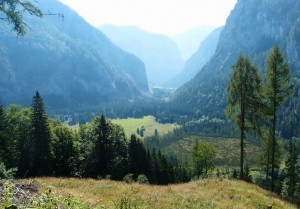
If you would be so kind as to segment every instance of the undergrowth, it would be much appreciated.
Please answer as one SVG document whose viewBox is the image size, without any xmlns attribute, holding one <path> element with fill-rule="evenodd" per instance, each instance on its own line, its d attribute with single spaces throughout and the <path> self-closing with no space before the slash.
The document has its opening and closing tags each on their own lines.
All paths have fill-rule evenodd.
<svg viewBox="0 0 300 209">
<path fill-rule="evenodd" d="M 57 209 L 55 208 L 64 209 L 70 209 L 68 208 L 77 209 L 91 209 L 95 207 L 89 202 L 83 202 L 75 199 L 73 195 L 69 194 L 68 196 L 64 197 L 60 195 L 57 196 L 52 193 L 52 187 L 48 187 L 44 193 L 39 194 L 35 193 L 36 191 L 32 189 L 31 185 L 17 184 L 12 181 L 8 180 L 4 182 L 2 180 L 1 185 L 0 193 L 1 191 L 0 200 L 0 204 L 1 208 L 8 209 L 15 209 L 19 208 L 32 209 Z"/>
</svg>

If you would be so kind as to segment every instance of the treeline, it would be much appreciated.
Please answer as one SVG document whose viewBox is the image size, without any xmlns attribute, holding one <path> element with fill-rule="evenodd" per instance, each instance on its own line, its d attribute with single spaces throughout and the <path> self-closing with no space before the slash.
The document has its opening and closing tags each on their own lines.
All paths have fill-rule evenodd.
<svg viewBox="0 0 300 209">
<path fill-rule="evenodd" d="M 133 181 L 142 176 L 145 181 L 154 184 L 166 184 L 185 181 L 189 180 L 182 168 L 171 164 L 161 152 L 155 149 L 147 150 L 141 140 L 134 135 L 128 141 L 122 127 L 111 123 L 108 119 L 103 116 L 96 116 L 91 122 L 84 125 L 80 125 L 79 129 L 74 130 L 64 125 L 58 120 L 50 119 L 46 113 L 43 100 L 39 92 L 35 93 L 31 108 L 22 108 L 16 105 L 12 105 L 6 109 L 0 106 L 0 163 L 4 163 L 7 168 L 16 168 L 16 177 L 22 178 L 29 177 L 45 176 L 76 177 L 107 178 L 118 180 L 123 180 L 124 176 L 128 179 L 128 175 Z"/>
<path fill-rule="evenodd" d="M 287 196 L 292 197 L 298 196 L 300 191 L 300 177 L 299 162 L 297 152 L 297 148 L 294 139 L 290 139 L 285 162 L 284 174 L 280 174 L 280 165 L 284 161 L 280 151 L 280 147 L 278 141 L 280 134 L 278 131 L 278 126 L 281 122 L 278 116 L 279 109 L 294 92 L 294 88 L 291 81 L 291 77 L 289 73 L 289 65 L 278 46 L 275 46 L 268 55 L 266 62 L 265 77 L 260 77 L 258 68 L 252 64 L 249 58 L 241 54 L 232 66 L 232 71 L 227 89 L 228 93 L 227 98 L 228 102 L 228 106 L 225 111 L 228 118 L 233 120 L 238 128 L 240 135 L 240 179 L 245 179 L 244 173 L 246 159 L 245 158 L 245 143 L 249 135 L 256 134 L 261 140 L 261 144 L 260 151 L 261 155 L 260 162 L 262 168 L 261 172 L 265 176 L 264 187 L 278 193 L 284 193 L 285 190 L 289 191 Z M 283 111 L 288 113 L 288 110 Z"/>
</svg>

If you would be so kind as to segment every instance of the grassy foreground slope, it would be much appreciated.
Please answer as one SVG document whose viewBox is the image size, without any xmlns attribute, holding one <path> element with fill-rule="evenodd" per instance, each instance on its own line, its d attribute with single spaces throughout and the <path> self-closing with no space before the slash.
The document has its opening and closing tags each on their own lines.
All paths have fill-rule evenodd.
<svg viewBox="0 0 300 209">
<path fill-rule="evenodd" d="M 282 208 L 288 209 L 297 207 L 282 200 L 276 195 L 251 184 L 236 180 L 220 179 L 207 179 L 195 181 L 189 183 L 183 184 L 164 186 L 154 186 L 138 184 L 129 184 L 107 180 L 77 179 L 47 178 L 39 178 L 35 179 L 39 186 L 39 190 L 44 191 L 46 187 L 50 185 L 54 187 L 53 192 L 57 195 L 64 195 L 73 194 L 75 198 L 92 203 L 94 208 L 183 208 L 216 208 L 220 209 L 237 208 L 266 208 L 271 204 L 273 209 Z"/>
</svg>

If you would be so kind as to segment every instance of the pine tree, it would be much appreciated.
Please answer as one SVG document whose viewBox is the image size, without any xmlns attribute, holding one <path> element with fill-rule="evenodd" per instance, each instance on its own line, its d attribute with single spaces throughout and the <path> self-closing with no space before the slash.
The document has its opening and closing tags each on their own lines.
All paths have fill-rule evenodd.
<svg viewBox="0 0 300 209">
<path fill-rule="evenodd" d="M 55 136 L 54 138 L 53 145 L 54 161 L 54 165 L 55 175 L 58 176 L 65 176 L 65 177 L 74 175 L 76 166 L 76 163 L 77 151 L 75 147 L 74 140 L 74 136 L 72 132 L 67 127 L 63 126 L 56 126 L 53 131 Z"/>
<path fill-rule="evenodd" d="M 123 179 L 123 178 L 128 172 L 128 144 L 124 129 L 119 125 L 111 124 L 112 126 L 112 134 L 111 139 L 113 140 L 112 149 L 113 156 L 112 157 L 112 161 L 110 165 L 109 166 L 109 172 L 111 173 L 112 179 L 119 180 Z"/>
<path fill-rule="evenodd" d="M 0 105 L 0 162 L 2 161 L 5 165 L 8 168 L 12 168 L 17 166 L 17 152 L 16 147 L 18 139 L 17 127 L 14 126 L 11 122 L 9 117 L 7 113 L 2 105 Z"/>
<path fill-rule="evenodd" d="M 285 168 L 285 180 L 286 188 L 285 188 L 287 196 L 292 197 L 294 197 L 296 192 L 296 186 L 299 179 L 297 171 L 297 150 L 296 145 L 294 141 L 294 139 L 291 139 L 289 143 L 288 150 L 288 155 L 287 159 L 285 163 L 286 167 Z"/>
<path fill-rule="evenodd" d="M 143 144 L 140 140 L 141 139 L 137 138 L 134 134 L 130 136 L 132 137 L 131 138 L 128 147 L 128 152 L 129 156 L 128 157 L 129 171 L 134 174 L 134 179 L 136 179 L 139 174 L 143 174 L 147 176 L 149 178 L 147 170 L 148 172 L 149 168 L 149 161 L 147 157 L 147 152 Z"/>
<path fill-rule="evenodd" d="M 0 103 L 0 162 L 4 162 L 6 164 L 4 161 L 6 160 L 7 146 L 9 140 L 8 131 L 8 122 L 5 111 L 2 105 Z"/>
<path fill-rule="evenodd" d="M 95 137 L 95 159 L 96 165 L 95 163 L 96 168 L 95 169 L 96 175 L 95 177 L 108 175 L 109 171 L 109 166 L 112 160 L 113 156 L 112 150 L 113 142 L 111 138 L 111 127 L 109 123 L 104 116 L 103 114 L 101 117 L 95 117 L 94 121 L 93 121 L 95 128 L 94 126 L 94 131 L 93 133 Z"/>
<path fill-rule="evenodd" d="M 277 143 L 276 140 L 276 134 L 277 112 L 278 108 L 284 103 L 293 92 L 293 87 L 290 82 L 292 77 L 289 74 L 289 68 L 288 64 L 278 46 L 275 46 L 270 52 L 268 56 L 267 62 L 266 77 L 266 85 L 264 88 L 264 92 L 266 99 L 268 122 L 269 120 L 269 126 L 271 130 L 272 151 L 271 156 L 271 191 L 274 191 L 275 169 L 276 167 L 276 161 L 275 156 Z"/>
<path fill-rule="evenodd" d="M 46 176 L 51 174 L 51 165 L 52 161 L 51 150 L 51 133 L 49 121 L 47 116 L 45 110 L 43 99 L 38 90 L 33 98 L 32 107 L 31 121 L 32 131 L 32 164 L 31 175 L 36 176 Z"/>
<path fill-rule="evenodd" d="M 10 105 L 6 110 L 8 118 L 9 118 L 10 124 L 13 128 L 12 130 L 14 133 L 11 139 L 15 138 L 16 139 L 15 146 L 16 147 L 14 152 L 16 156 L 15 161 L 15 165 L 17 168 L 17 176 L 23 178 L 27 177 L 28 172 L 31 167 L 30 162 L 31 164 L 31 156 L 29 151 L 30 151 L 32 146 L 31 141 L 31 121 L 30 123 L 31 112 L 30 108 L 23 108 L 23 110 L 20 106 L 16 105 Z"/>
<path fill-rule="evenodd" d="M 259 131 L 258 120 L 262 117 L 260 116 L 261 112 L 257 110 L 261 105 L 261 83 L 260 79 L 258 75 L 258 69 L 254 66 L 250 62 L 249 58 L 240 55 L 235 63 L 232 67 L 232 73 L 230 78 L 230 82 L 227 89 L 228 93 L 228 101 L 229 105 L 225 111 L 227 115 L 227 117 L 233 119 L 239 128 L 240 134 L 240 178 L 244 180 L 244 146 L 246 134 L 249 130 Z"/>
</svg>

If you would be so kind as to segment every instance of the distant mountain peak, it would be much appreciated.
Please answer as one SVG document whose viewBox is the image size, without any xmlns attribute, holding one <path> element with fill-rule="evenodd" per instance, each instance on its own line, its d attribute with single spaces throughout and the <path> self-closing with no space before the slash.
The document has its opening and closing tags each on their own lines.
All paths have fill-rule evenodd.
<svg viewBox="0 0 300 209">
<path fill-rule="evenodd" d="M 115 44 L 119 46 L 124 50 L 133 54 L 140 58 L 145 64 L 147 73 L 148 80 L 151 85 L 164 85 L 164 83 L 177 74 L 182 70 L 184 63 L 181 56 L 180 50 L 177 48 L 176 43 L 167 36 L 163 35 L 156 34 L 149 32 L 143 30 L 135 26 L 121 26 L 107 25 L 107 24 L 99 27 L 99 31 L 100 30 L 112 40 Z"/>
<path fill-rule="evenodd" d="M 183 59 L 186 61 L 187 60 L 195 53 L 200 46 L 202 42 L 215 28 L 216 27 L 205 25 L 203 25 L 198 27 L 190 29 L 186 31 L 170 36 L 170 38 L 174 40 L 181 51 Z"/>
</svg>

